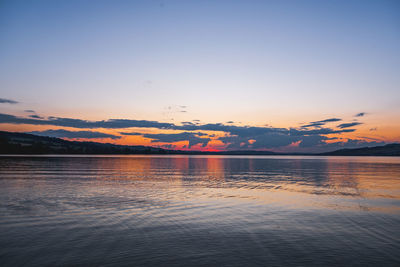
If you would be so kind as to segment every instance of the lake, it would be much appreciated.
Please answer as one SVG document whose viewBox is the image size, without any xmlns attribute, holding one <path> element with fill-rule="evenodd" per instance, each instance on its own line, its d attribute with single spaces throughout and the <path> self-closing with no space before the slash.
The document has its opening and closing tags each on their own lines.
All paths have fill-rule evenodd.
<svg viewBox="0 0 400 267">
<path fill-rule="evenodd" d="M 400 266 L 400 157 L 326 157 L 292 156 L 173 156 L 0 156 L 0 266 L 223 266 Z"/>
</svg>

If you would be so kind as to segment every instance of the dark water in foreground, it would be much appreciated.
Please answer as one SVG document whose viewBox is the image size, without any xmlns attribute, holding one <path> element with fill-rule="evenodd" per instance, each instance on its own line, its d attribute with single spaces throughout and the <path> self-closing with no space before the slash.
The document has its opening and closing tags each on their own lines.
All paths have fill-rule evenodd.
<svg viewBox="0 0 400 267">
<path fill-rule="evenodd" d="M 400 266 L 400 158 L 348 157 L 299 157 L 145 156 L 118 157 L 0 157 L 0 266 L 52 266 L 57 265 L 78 266 L 203 266 L 207 265 L 230 266 L 367 266 Z"/>
</svg>

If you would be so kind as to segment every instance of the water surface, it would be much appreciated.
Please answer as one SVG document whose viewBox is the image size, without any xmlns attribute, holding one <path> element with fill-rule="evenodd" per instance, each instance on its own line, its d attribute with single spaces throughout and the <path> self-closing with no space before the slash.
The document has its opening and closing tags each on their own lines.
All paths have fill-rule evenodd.
<svg viewBox="0 0 400 267">
<path fill-rule="evenodd" d="M 265 266 L 400 266 L 400 157 L 345 157 L 201 156 L 65 156 L 11 157 L 2 156 L 0 160 L 0 266 L 88 266 Z"/>
</svg>

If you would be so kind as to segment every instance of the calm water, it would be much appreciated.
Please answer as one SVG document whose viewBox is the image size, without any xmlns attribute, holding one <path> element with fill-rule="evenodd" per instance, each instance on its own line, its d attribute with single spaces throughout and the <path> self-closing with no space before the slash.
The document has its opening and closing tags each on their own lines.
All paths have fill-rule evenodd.
<svg viewBox="0 0 400 267">
<path fill-rule="evenodd" d="M 52 266 L 56 265 L 125 266 L 310 266 L 340 265 L 345 266 L 400 266 L 400 158 L 348 157 L 290 157 L 168 156 L 90 157 L 0 157 L 0 266 Z"/>
</svg>

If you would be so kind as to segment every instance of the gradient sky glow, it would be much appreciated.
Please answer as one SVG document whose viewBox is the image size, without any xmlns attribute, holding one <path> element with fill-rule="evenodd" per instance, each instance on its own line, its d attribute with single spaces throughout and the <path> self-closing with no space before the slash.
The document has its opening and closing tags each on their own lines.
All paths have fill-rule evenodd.
<svg viewBox="0 0 400 267">
<path fill-rule="evenodd" d="M 90 140 L 123 144 L 140 144 L 183 149 L 263 149 L 281 151 L 322 151 L 345 147 L 354 147 L 400 141 L 400 1 L 108 1 L 12 1 L 2 0 L 0 4 L 0 98 L 19 102 L 0 101 L 0 113 L 16 117 L 0 116 L 0 130 L 32 132 L 68 138 L 75 135 L 66 132 L 81 132 L 79 140 L 87 140 L 88 135 L 82 132 L 90 131 L 119 136 L 116 138 L 101 138 L 93 134 Z M 34 115 L 36 120 L 48 120 L 48 116 L 94 121 L 114 119 L 143 120 L 174 124 L 169 127 L 83 128 L 34 122 L 22 123 L 21 119 Z M 325 123 L 308 128 L 340 130 L 339 124 L 358 122 L 362 124 L 344 127 L 353 131 L 317 135 L 313 141 L 306 132 L 301 133 L 302 138 L 293 138 L 293 129 L 301 130 L 305 124 L 339 117 L 341 121 Z M 225 126 L 283 129 L 288 132 L 276 132 L 278 136 L 246 130 L 238 135 L 233 132 L 211 130 L 203 125 L 220 123 Z M 183 127 L 181 122 L 191 122 L 199 126 L 189 130 Z M 208 144 L 198 138 L 210 138 Z M 134 134 L 121 136 L 121 132 Z"/>
</svg>

